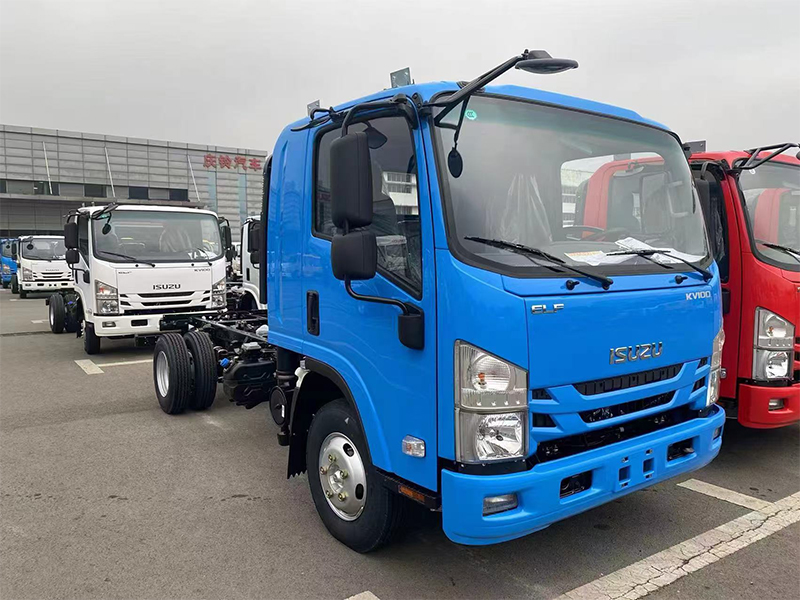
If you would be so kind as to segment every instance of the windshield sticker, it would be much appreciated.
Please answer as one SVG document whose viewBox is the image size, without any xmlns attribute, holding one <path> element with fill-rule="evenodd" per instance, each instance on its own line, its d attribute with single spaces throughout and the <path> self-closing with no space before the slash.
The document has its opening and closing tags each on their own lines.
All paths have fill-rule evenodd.
<svg viewBox="0 0 800 600">
<path fill-rule="evenodd" d="M 593 251 L 574 252 L 564 253 L 565 256 L 576 262 L 581 262 L 593 266 L 618 264 L 630 259 L 630 256 L 608 256 L 605 252 L 598 250 Z"/>
<path fill-rule="evenodd" d="M 473 121 L 477 118 L 477 114 L 475 110 L 469 109 L 465 111 L 465 117 L 469 120 Z"/>
<path fill-rule="evenodd" d="M 679 259 L 687 260 L 691 262 L 695 262 L 701 260 L 702 256 L 684 253 L 669 247 L 655 247 L 632 237 L 628 237 L 615 242 L 622 250 L 659 250 L 670 254 L 653 254 L 651 258 L 656 261 L 662 263 L 676 264 L 683 262 Z"/>
</svg>

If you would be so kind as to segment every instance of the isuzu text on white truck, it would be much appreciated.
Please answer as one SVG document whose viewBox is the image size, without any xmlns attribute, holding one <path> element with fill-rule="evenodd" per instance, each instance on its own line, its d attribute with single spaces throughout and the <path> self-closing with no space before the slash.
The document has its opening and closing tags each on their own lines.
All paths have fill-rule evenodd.
<svg viewBox="0 0 800 600">
<path fill-rule="evenodd" d="M 65 228 L 66 260 L 72 266 L 74 277 L 74 294 L 54 294 L 49 300 L 52 332 L 75 331 L 84 338 L 84 349 L 89 355 L 100 352 L 100 338 L 149 337 L 161 333 L 159 323 L 164 315 L 173 312 L 204 312 L 215 311 L 225 307 L 226 255 L 230 254 L 230 228 L 211 211 L 178 207 L 110 204 L 104 207 L 84 207 L 69 215 Z"/>
<path fill-rule="evenodd" d="M 17 263 L 16 282 L 12 281 L 12 291 L 18 292 L 21 298 L 26 298 L 28 293 L 47 292 L 72 289 L 73 283 L 70 268 L 65 259 L 66 250 L 63 236 L 21 236 L 14 247 L 14 258 Z"/>
</svg>

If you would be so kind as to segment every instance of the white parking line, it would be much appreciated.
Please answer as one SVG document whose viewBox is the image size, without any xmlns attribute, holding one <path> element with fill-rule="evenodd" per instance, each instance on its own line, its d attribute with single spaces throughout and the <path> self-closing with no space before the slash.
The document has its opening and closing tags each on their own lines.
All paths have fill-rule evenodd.
<svg viewBox="0 0 800 600">
<path fill-rule="evenodd" d="M 381 600 L 375 595 L 369 591 L 365 591 L 345 599 L 348 600 Z"/>
<path fill-rule="evenodd" d="M 679 483 L 678 486 L 688 489 L 722 500 L 753 510 L 763 510 L 769 507 L 771 503 L 754 497 L 708 483 L 694 479 L 689 480 Z"/>
<path fill-rule="evenodd" d="M 31 320 L 31 323 L 36 324 L 42 324 L 46 322 L 48 320 L 42 319 L 38 320 Z"/>
<path fill-rule="evenodd" d="M 104 363 L 97 365 L 103 368 L 110 367 L 126 365 L 137 364 L 152 363 L 152 357 L 147 359 L 126 361 L 122 361 L 110 363 Z"/>
<path fill-rule="evenodd" d="M 152 363 L 152 358 L 145 359 L 126 361 L 122 361 L 107 363 L 102 363 L 98 364 L 89 359 L 76 360 L 74 361 L 87 375 L 102 374 L 104 373 L 103 368 L 137 364 Z"/>
<path fill-rule="evenodd" d="M 88 375 L 98 374 L 102 374 L 103 372 L 92 360 L 88 359 L 83 359 L 73 361 Z"/>
<path fill-rule="evenodd" d="M 556 600 L 634 600 L 666 586 L 682 577 L 698 570 L 800 521 L 800 492 L 773 503 L 769 503 L 762 509 L 756 510 L 603 577 L 575 589 L 561 596 Z"/>
</svg>

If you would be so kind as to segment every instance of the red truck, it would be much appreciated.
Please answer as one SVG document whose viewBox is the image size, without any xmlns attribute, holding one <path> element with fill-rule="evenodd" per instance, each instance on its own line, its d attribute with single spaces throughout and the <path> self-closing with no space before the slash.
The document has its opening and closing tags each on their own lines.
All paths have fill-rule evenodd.
<svg viewBox="0 0 800 600">
<path fill-rule="evenodd" d="M 735 152 L 699 152 L 691 155 L 690 162 L 698 191 L 704 205 L 709 235 L 720 271 L 726 341 L 722 361 L 724 377 L 721 382 L 720 401 L 730 416 L 735 416 L 742 425 L 755 428 L 781 427 L 800 420 L 800 154 L 790 155 L 785 151 L 798 149 L 798 144 L 788 143 Z"/>
<path fill-rule="evenodd" d="M 721 275 L 725 336 L 720 385 L 720 404 L 745 427 L 772 428 L 788 425 L 800 419 L 800 157 L 784 154 L 798 144 L 782 144 L 741 152 L 696 152 L 690 156 L 690 165 L 709 230 L 709 238 Z M 565 196 L 575 196 L 574 216 L 564 216 L 583 237 L 603 230 L 604 240 L 615 241 L 624 250 L 650 250 L 650 258 L 668 268 L 683 257 L 669 247 L 679 246 L 654 234 L 651 241 L 629 247 L 628 233 L 657 232 L 659 222 L 680 217 L 669 202 L 670 188 L 687 183 L 666 180 L 661 157 L 653 155 L 619 157 L 595 170 L 592 176 L 582 180 L 578 171 L 571 178 L 574 187 L 562 186 Z"/>
</svg>

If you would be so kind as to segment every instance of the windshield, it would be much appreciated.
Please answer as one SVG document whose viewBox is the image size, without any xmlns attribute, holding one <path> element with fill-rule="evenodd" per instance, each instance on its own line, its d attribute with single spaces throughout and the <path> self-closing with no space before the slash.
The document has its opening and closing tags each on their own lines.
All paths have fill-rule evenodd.
<svg viewBox="0 0 800 600">
<path fill-rule="evenodd" d="M 20 246 L 22 250 L 22 257 L 27 259 L 52 261 L 53 260 L 65 260 L 66 249 L 63 237 L 38 237 L 20 241 Z"/>
<path fill-rule="evenodd" d="M 754 169 L 742 172 L 739 177 L 739 183 L 745 203 L 750 232 L 755 239 L 753 245 L 756 255 L 777 266 L 797 271 L 800 267 L 800 255 L 777 248 L 765 246 L 764 243 L 779 245 L 800 253 L 800 167 L 782 164 L 773 161 Z"/>
<path fill-rule="evenodd" d="M 676 139 L 662 130 L 605 117 L 525 102 L 484 96 L 472 96 L 458 138 L 457 150 L 463 161 L 463 172 L 456 178 L 444 167 L 447 178 L 443 187 L 451 246 L 459 257 L 503 273 L 525 276 L 553 274 L 540 266 L 552 264 L 465 238 L 476 237 L 512 242 L 541 249 L 571 265 L 595 268 L 605 273 L 635 273 L 665 270 L 664 262 L 678 270 L 688 269 L 677 257 L 693 262 L 706 262 L 708 253 L 702 213 L 684 153 Z M 453 146 L 454 129 L 436 128 L 443 165 Z M 674 255 L 656 254 L 647 257 L 609 254 L 625 250 L 655 249 L 663 249 Z M 442 121 L 447 125 L 457 124 L 461 107 L 456 108 Z"/>
<path fill-rule="evenodd" d="M 137 261 L 158 262 L 187 262 L 216 259 L 222 256 L 222 245 L 218 221 L 213 215 L 205 213 L 115 210 L 92 222 L 95 256 L 111 262 L 133 262 Z"/>
</svg>

